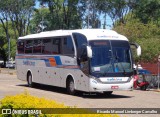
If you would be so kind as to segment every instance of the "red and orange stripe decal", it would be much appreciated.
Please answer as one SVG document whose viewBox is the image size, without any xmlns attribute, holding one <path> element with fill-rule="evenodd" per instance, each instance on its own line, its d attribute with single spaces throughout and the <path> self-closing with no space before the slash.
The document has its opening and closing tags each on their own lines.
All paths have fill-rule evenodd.
<svg viewBox="0 0 160 117">
<path fill-rule="evenodd" d="M 49 58 L 50 65 L 53 66 L 57 66 L 56 62 L 54 58 Z"/>
</svg>

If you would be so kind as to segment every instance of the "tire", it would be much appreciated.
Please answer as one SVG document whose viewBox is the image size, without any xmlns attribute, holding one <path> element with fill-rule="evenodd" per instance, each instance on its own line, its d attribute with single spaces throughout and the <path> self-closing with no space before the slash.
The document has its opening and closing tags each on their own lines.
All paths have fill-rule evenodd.
<svg viewBox="0 0 160 117">
<path fill-rule="evenodd" d="M 69 78 L 67 82 L 67 91 L 70 95 L 74 95 L 76 91 L 75 92 L 75 87 L 74 82 L 72 78 Z"/>
<path fill-rule="evenodd" d="M 32 74 L 29 72 L 27 75 L 27 83 L 29 87 L 33 87 L 34 85 L 33 81 L 32 80 Z"/>
<path fill-rule="evenodd" d="M 145 85 L 140 88 L 140 89 L 144 91 L 147 89 L 148 85 Z"/>
<path fill-rule="evenodd" d="M 103 93 L 106 95 L 110 95 L 114 92 L 112 91 L 107 91 Z"/>
</svg>

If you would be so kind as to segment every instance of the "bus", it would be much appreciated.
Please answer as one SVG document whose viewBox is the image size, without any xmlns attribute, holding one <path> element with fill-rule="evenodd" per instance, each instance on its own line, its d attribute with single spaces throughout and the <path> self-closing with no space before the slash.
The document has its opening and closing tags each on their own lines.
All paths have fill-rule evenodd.
<svg viewBox="0 0 160 117">
<path fill-rule="evenodd" d="M 26 81 L 29 87 L 32 87 L 35 83 L 54 86 L 65 88 L 67 89 L 68 93 L 73 95 L 77 91 L 90 92 L 96 92 L 110 94 L 114 91 L 119 90 L 132 90 L 133 84 L 133 59 L 130 44 L 128 40 L 125 36 L 121 35 L 116 32 L 112 30 L 102 29 L 77 29 L 75 30 L 62 30 L 48 31 L 35 34 L 32 34 L 21 37 L 18 38 L 16 59 L 17 75 L 18 79 Z M 139 45 L 136 45 L 137 49 L 137 55 L 141 55 L 141 49 Z"/>
</svg>

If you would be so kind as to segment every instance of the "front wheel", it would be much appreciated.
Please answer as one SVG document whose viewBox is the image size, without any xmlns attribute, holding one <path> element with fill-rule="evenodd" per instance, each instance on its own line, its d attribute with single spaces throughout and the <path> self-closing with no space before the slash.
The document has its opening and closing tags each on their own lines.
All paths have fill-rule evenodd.
<svg viewBox="0 0 160 117">
<path fill-rule="evenodd" d="M 76 91 L 75 92 L 75 87 L 73 79 L 69 79 L 67 83 L 67 90 L 69 94 L 74 95 Z"/>
<path fill-rule="evenodd" d="M 114 92 L 112 91 L 107 91 L 103 92 L 105 95 L 110 95 Z"/>
</svg>

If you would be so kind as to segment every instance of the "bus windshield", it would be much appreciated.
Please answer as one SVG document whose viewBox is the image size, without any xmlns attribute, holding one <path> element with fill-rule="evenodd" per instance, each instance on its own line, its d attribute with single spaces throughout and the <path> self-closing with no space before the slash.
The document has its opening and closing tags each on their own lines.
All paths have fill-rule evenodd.
<svg viewBox="0 0 160 117">
<path fill-rule="evenodd" d="M 94 41 L 91 41 L 89 42 L 93 52 L 93 56 L 91 60 L 91 72 L 94 73 L 113 73 L 123 73 L 132 72 L 132 63 L 130 47 L 128 42 L 127 41 L 117 40 L 98 40 Z"/>
</svg>

